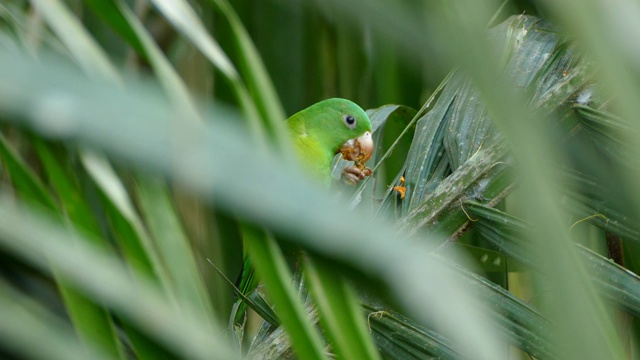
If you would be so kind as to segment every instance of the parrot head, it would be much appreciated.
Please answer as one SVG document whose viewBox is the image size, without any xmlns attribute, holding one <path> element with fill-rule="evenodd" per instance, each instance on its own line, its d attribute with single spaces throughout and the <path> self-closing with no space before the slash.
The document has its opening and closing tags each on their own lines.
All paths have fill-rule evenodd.
<svg viewBox="0 0 640 360">
<path fill-rule="evenodd" d="M 318 168 L 316 172 L 329 171 L 330 162 L 336 154 L 341 153 L 346 160 L 353 161 L 355 166 L 369 175 L 366 171 L 365 163 L 371 157 L 374 147 L 371 135 L 372 127 L 369 117 L 361 107 L 349 100 L 338 98 L 332 98 L 317 103 L 295 114 L 288 119 L 287 123 L 292 132 L 303 162 L 310 162 L 319 157 L 318 162 Z"/>
<path fill-rule="evenodd" d="M 338 98 L 334 98 L 321 101 L 293 115 L 287 122 L 299 129 L 297 136 L 308 136 L 319 142 L 322 147 L 329 149 L 334 155 L 341 151 L 346 159 L 354 162 L 355 158 L 347 158 L 347 156 L 357 156 L 365 152 L 370 156 L 373 149 L 373 142 L 371 138 L 371 123 L 365 111 L 356 104 L 349 100 Z M 356 152 L 351 155 L 347 155 L 350 148 Z M 366 147 L 366 149 L 357 149 L 358 146 Z"/>
</svg>

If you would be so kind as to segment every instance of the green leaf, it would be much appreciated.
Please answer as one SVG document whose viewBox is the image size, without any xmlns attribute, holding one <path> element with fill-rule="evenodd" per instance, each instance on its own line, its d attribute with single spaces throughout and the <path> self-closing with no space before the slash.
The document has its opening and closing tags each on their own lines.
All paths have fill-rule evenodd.
<svg viewBox="0 0 640 360">
<path fill-rule="evenodd" d="M 630 161 L 627 157 L 630 152 L 623 135 L 630 132 L 631 128 L 624 120 L 613 114 L 603 110 L 598 110 L 588 106 L 578 103 L 574 108 L 582 121 L 580 122 L 595 141 L 594 142 L 604 154 L 608 154 L 611 158 L 624 164 Z M 582 96 L 588 96 L 594 90 L 588 89 L 584 91 L 587 94 Z"/>
<path fill-rule="evenodd" d="M 272 326 L 276 327 L 280 326 L 281 322 L 275 312 L 271 306 L 267 301 L 259 289 L 254 289 L 248 296 L 252 303 L 251 308 L 261 317 L 268 323 Z"/>
<path fill-rule="evenodd" d="M 57 268 L 53 267 L 53 272 L 60 292 L 64 300 L 65 306 L 80 338 L 90 346 L 98 346 L 107 353 L 115 357 L 123 356 L 122 345 L 116 336 L 114 323 L 106 310 L 89 301 L 69 285 L 68 281 L 57 272 Z M 59 221 L 64 221 L 65 217 L 62 209 L 42 183 L 20 158 L 8 148 L 4 138 L 0 138 L 0 154 L 7 165 L 8 169 L 19 195 L 25 202 L 45 209 L 51 214 L 56 216 Z M 95 223 L 87 209 L 75 199 L 70 199 L 69 184 L 60 171 L 53 158 L 42 158 L 46 168 L 58 173 L 52 176 L 61 181 L 56 184 L 61 186 L 63 193 L 61 195 L 63 206 L 69 207 L 71 221 L 82 231 L 96 231 Z M 104 245 L 103 241 L 97 242 Z"/>
<path fill-rule="evenodd" d="M 269 75 L 254 44 L 239 18 L 227 0 L 210 0 L 229 23 L 233 38 L 236 44 L 239 62 L 243 77 L 265 124 L 271 131 L 277 146 L 280 146 L 284 153 L 290 152 L 289 139 L 289 135 L 283 121 L 286 117 L 279 100 L 278 95 L 273 85 Z"/>
<path fill-rule="evenodd" d="M 476 202 L 465 202 L 466 207 L 470 213 L 479 218 L 474 224 L 481 234 L 494 245 L 511 257 L 524 264 L 531 266 L 535 265 L 532 255 L 528 250 L 523 235 L 531 225 L 526 222 L 497 210 L 485 207 Z M 590 274 L 599 291 L 607 298 L 633 314 L 640 316 L 640 291 L 637 285 L 640 281 L 640 277 L 616 264 L 610 260 L 576 243 L 580 256 L 590 268 Z"/>
<path fill-rule="evenodd" d="M 305 274 L 309 281 L 310 290 L 317 305 L 321 323 L 336 355 L 341 358 L 348 359 L 379 359 L 380 357 L 367 333 L 363 317 L 359 309 L 358 299 L 350 285 L 335 269 L 330 262 L 325 262 L 321 259 L 310 258 L 306 259 L 304 268 Z"/>
<path fill-rule="evenodd" d="M 449 342 L 438 334 L 427 327 L 415 324 L 413 320 L 399 313 L 377 306 L 363 305 L 367 318 L 370 331 L 375 340 L 379 350 L 387 359 L 422 359 L 430 357 L 442 359 L 460 359 L 462 356 L 451 348 Z"/>
<path fill-rule="evenodd" d="M 503 335 L 514 345 L 536 358 L 552 359 L 558 356 L 553 346 L 554 336 L 557 332 L 557 328 L 540 314 L 537 309 L 517 298 L 507 290 L 485 279 L 462 267 L 450 259 L 442 258 L 442 261 L 458 271 L 468 287 L 480 298 L 485 302 L 492 305 L 490 316 L 498 324 Z"/>
<path fill-rule="evenodd" d="M 44 185 L 22 159 L 8 145 L 4 136 L 0 135 L 0 154 L 5 167 L 10 176 L 19 195 L 24 198 L 28 203 L 40 205 L 50 211 L 57 212 L 58 206 L 55 200 Z"/>
<path fill-rule="evenodd" d="M 156 73 L 159 80 L 170 99 L 176 103 L 182 110 L 190 113 L 191 115 L 184 118 L 191 119 L 195 116 L 196 109 L 191 96 L 185 84 L 175 71 L 159 47 L 140 21 L 133 13 L 123 1 L 118 0 L 116 3 L 117 7 L 128 26 L 135 35 L 136 40 L 140 43 L 144 51 Z"/>
<path fill-rule="evenodd" d="M 157 280 L 160 263 L 157 259 L 157 254 L 142 223 L 122 182 L 110 164 L 104 157 L 83 148 L 80 159 L 85 169 L 95 183 L 103 202 L 106 214 L 120 249 L 129 266 L 153 279 Z"/>
<path fill-rule="evenodd" d="M 31 141 L 39 157 L 45 172 L 47 179 L 60 202 L 61 209 L 77 228 L 89 234 L 93 237 L 98 240 L 97 246 L 110 246 L 107 242 L 100 238 L 102 234 L 93 210 L 83 195 L 85 191 L 81 189 L 77 172 L 67 163 L 63 163 L 60 159 L 68 159 L 69 155 L 65 150 L 48 143 L 42 139 L 34 136 Z"/>
<path fill-rule="evenodd" d="M 107 56 L 90 35 L 85 30 L 80 23 L 70 12 L 63 3 L 58 1 L 32 0 L 32 2 L 44 17 L 49 25 L 68 48 L 75 59 L 88 74 L 102 76 L 112 79 L 117 77 L 115 69 L 109 61 Z"/>
<path fill-rule="evenodd" d="M 190 307 L 176 308 L 172 300 L 167 298 L 161 290 L 146 280 L 127 269 L 116 255 L 93 246 L 91 241 L 58 225 L 29 209 L 19 209 L 3 200 L 0 203 L 0 246 L 44 272 L 50 272 L 52 268 L 89 298 L 106 305 L 117 314 L 134 324 L 140 329 L 184 358 L 209 359 L 213 356 L 222 358 L 235 359 L 234 353 L 221 340 L 215 323 L 205 321 L 198 310 Z"/>
<path fill-rule="evenodd" d="M 164 270 L 160 278 L 163 285 L 172 297 L 178 301 L 179 306 L 188 306 L 200 316 L 209 322 L 213 322 L 213 311 L 202 280 L 194 254 L 177 215 L 166 185 L 163 181 L 146 177 L 138 177 L 136 189 L 138 193 L 142 213 L 153 240 L 154 246 L 157 250 L 159 261 Z"/>
<path fill-rule="evenodd" d="M 146 57 L 147 55 L 141 41 L 134 28 L 127 20 L 125 15 L 120 11 L 122 3 L 117 1 L 99 0 L 82 0 L 93 12 L 107 23 L 121 36 L 126 40 L 128 44 L 134 48 L 137 52 Z"/>
<path fill-rule="evenodd" d="M 14 354 L 23 354 L 35 359 L 83 360 L 89 357 L 93 359 L 113 359 L 91 345 L 79 341 L 72 329 L 43 306 L 38 304 L 3 281 L 0 281 L 0 315 L 3 320 L 0 324 L 0 342 L 7 348 L 13 350 Z"/>
<path fill-rule="evenodd" d="M 417 114 L 415 110 L 405 106 L 393 105 L 386 105 L 377 109 L 369 110 L 368 114 L 376 131 L 374 131 L 374 143 L 376 146 L 374 153 L 369 161 L 384 172 L 384 176 L 377 176 L 378 187 L 386 190 L 385 184 L 399 173 L 404 165 L 405 160 L 410 146 L 410 142 L 413 138 L 415 127 L 411 125 L 411 121 Z M 393 146 L 392 152 L 385 158 L 386 152 L 390 150 Z M 400 139 L 402 140 L 396 143 Z"/>
<path fill-rule="evenodd" d="M 262 230 L 253 227 L 245 224 L 242 228 L 244 242 L 247 247 L 248 253 L 260 277 L 267 287 L 282 321 L 283 325 L 290 337 L 292 347 L 301 358 L 310 359 L 326 359 L 320 337 L 312 325 L 305 311 L 302 303 L 290 282 L 292 275 L 282 253 L 273 237 Z"/>
<path fill-rule="evenodd" d="M 244 111 L 255 141 L 266 144 L 266 136 L 265 130 L 260 120 L 260 116 L 257 108 L 253 102 L 245 86 L 242 82 L 236 69 L 215 40 L 211 37 L 191 6 L 185 0 L 153 0 L 152 2 L 156 7 L 174 26 L 177 30 L 190 40 L 195 47 L 199 49 L 204 56 L 220 71 L 231 86 L 236 96 L 241 107 Z"/>
<path fill-rule="evenodd" d="M 628 209 L 625 203 L 621 204 L 620 200 L 617 196 L 626 196 L 623 194 L 615 194 L 619 189 L 612 188 L 607 185 L 606 179 L 596 179 L 588 174 L 583 173 L 577 170 L 568 170 L 563 174 L 568 188 L 566 200 L 566 206 L 577 218 L 588 220 L 588 222 L 605 230 L 620 235 L 626 239 L 636 241 L 640 240 L 640 229 L 637 223 L 628 217 Z"/>
</svg>

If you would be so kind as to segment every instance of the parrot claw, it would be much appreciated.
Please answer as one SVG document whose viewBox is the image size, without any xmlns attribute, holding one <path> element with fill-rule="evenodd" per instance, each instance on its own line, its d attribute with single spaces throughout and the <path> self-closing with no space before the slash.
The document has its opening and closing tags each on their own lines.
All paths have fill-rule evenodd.
<svg viewBox="0 0 640 360">
<path fill-rule="evenodd" d="M 359 181 L 364 179 L 366 176 L 370 176 L 372 174 L 371 169 L 367 168 L 362 169 L 355 165 L 346 167 L 342 171 L 342 179 L 347 183 L 352 185 L 356 185 Z"/>
<path fill-rule="evenodd" d="M 344 143 L 339 150 L 345 160 L 355 162 L 352 166 L 345 167 L 342 172 L 341 177 L 347 184 L 355 185 L 366 177 L 372 175 L 372 170 L 364 165 L 371 158 L 374 148 L 371 132 L 367 131 L 361 136 L 355 139 L 352 139 Z"/>
</svg>

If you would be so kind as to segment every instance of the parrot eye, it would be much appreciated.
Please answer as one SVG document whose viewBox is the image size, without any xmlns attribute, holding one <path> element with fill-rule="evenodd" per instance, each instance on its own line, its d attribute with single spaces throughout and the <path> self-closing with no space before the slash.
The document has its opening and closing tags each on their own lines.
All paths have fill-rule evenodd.
<svg viewBox="0 0 640 360">
<path fill-rule="evenodd" d="M 356 119 L 351 115 L 344 115 L 343 118 L 344 124 L 350 129 L 354 129 L 356 125 Z"/>
</svg>

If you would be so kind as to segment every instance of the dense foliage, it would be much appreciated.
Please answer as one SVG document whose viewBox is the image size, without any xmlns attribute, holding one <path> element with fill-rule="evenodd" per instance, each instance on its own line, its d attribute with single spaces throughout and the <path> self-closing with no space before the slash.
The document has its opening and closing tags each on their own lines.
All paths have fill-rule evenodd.
<svg viewBox="0 0 640 360">
<path fill-rule="evenodd" d="M 638 359 L 638 333 L 635 317 L 640 315 L 638 216 L 640 210 L 638 114 L 637 20 L 640 10 L 632 1 L 493 2 L 335 1 L 15 0 L 0 4 L 0 182 L 0 357 L 44 359 L 300 358 L 471 359 Z M 336 96 L 352 99 L 368 110 L 374 130 L 373 176 L 353 188 L 336 183 L 331 196 L 307 178 L 293 161 L 283 120 L 292 113 L 319 100 Z M 254 264 L 261 287 L 241 295 L 233 288 L 246 254 Z M 334 172 L 337 176 L 347 162 L 336 158 Z M 239 298 L 253 310 L 245 318 Z"/>
</svg>

